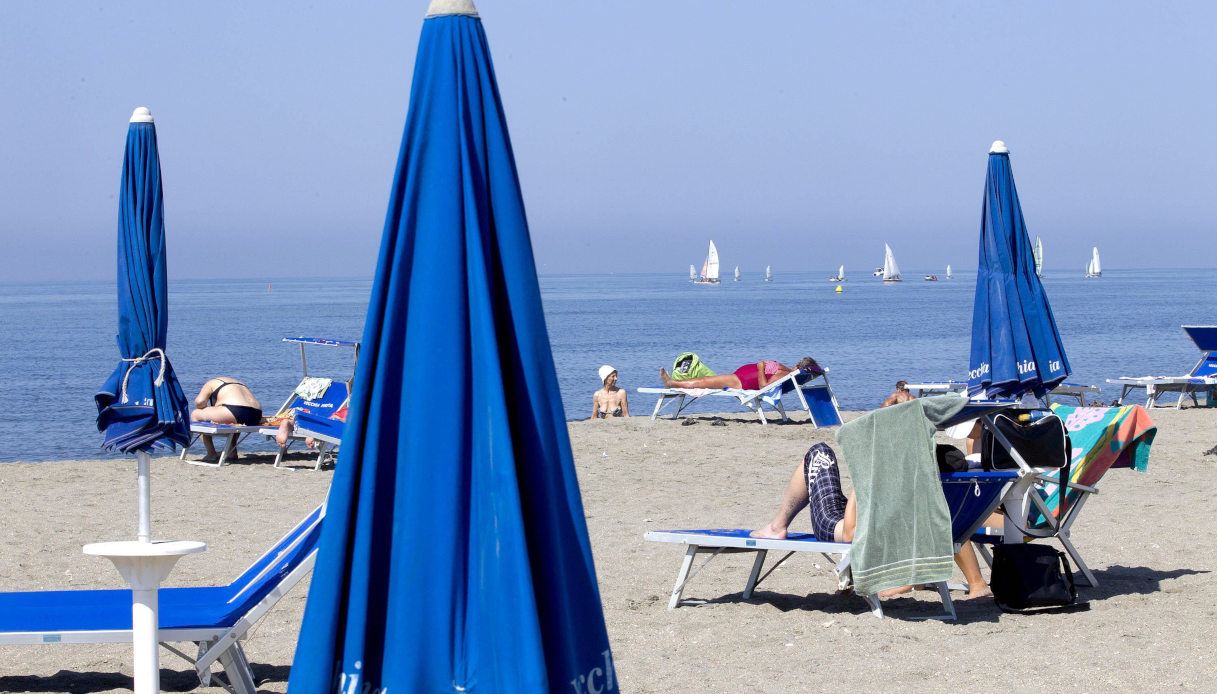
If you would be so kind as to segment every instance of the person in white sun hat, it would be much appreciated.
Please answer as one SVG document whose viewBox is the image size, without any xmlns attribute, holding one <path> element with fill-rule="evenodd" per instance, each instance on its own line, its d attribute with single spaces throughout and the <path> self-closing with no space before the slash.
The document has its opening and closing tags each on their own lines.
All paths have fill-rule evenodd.
<svg viewBox="0 0 1217 694">
<path fill-rule="evenodd" d="M 605 365 L 599 368 L 598 374 L 603 387 L 593 394 L 593 410 L 592 419 L 611 417 L 629 417 L 627 394 L 624 389 L 617 387 L 617 370 L 611 366 Z"/>
</svg>

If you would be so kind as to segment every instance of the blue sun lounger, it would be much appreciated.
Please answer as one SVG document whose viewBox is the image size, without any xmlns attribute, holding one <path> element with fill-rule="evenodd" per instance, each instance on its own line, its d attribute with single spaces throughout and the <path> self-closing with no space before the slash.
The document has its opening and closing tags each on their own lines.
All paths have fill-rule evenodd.
<svg viewBox="0 0 1217 694">
<path fill-rule="evenodd" d="M 834 563 L 841 588 L 849 587 L 849 544 L 822 540 L 809 533 L 792 533 L 784 540 L 751 538 L 747 529 L 705 529 L 689 530 L 652 531 L 645 534 L 645 540 L 686 545 L 687 549 L 668 606 L 669 611 L 681 605 L 683 591 L 690 580 L 719 554 L 754 553 L 753 565 L 742 594 L 743 599 L 750 599 L 755 588 L 779 566 L 797 552 L 820 553 Z M 1005 494 L 1019 476 L 1013 471 L 971 471 L 941 474 L 942 487 L 952 518 L 952 534 L 956 552 L 967 542 L 1002 501 Z M 943 602 L 945 613 L 935 618 L 955 619 L 955 612 L 946 584 L 936 585 Z M 873 614 L 882 618 L 883 611 L 878 595 L 863 596 Z M 786 553 L 761 574 L 769 550 L 782 551 Z M 712 553 L 701 565 L 693 569 L 693 563 L 699 553 Z"/>
<path fill-rule="evenodd" d="M 171 587 L 158 590 L 160 645 L 193 664 L 203 686 L 210 682 L 212 664 L 221 663 L 231 689 L 239 694 L 255 694 L 255 685 L 250 667 L 240 644 L 254 624 L 313 568 L 324 509 L 317 508 L 229 585 L 216 587 Z M 0 645 L 76 643 L 129 643 L 132 639 L 132 598 L 130 589 L 101 590 L 40 591 L 0 593 Z M 172 646 L 172 642 L 195 642 L 198 655 L 192 656 Z"/>
<path fill-rule="evenodd" d="M 1144 389 L 1146 393 L 1146 408 L 1151 409 L 1156 406 L 1159 398 L 1164 393 L 1175 392 L 1179 394 L 1175 405 L 1177 409 L 1181 409 L 1185 398 L 1190 396 L 1194 405 L 1198 406 L 1197 392 L 1204 392 L 1207 396 L 1206 404 L 1215 400 L 1217 386 L 1217 326 L 1181 326 L 1201 352 L 1201 357 L 1188 375 L 1175 377 L 1160 376 L 1132 377 L 1126 376 L 1114 379 L 1107 379 L 1108 383 L 1118 384 L 1122 386 L 1122 392 L 1116 403 L 1122 405 L 1128 394 L 1137 389 Z"/>
<path fill-rule="evenodd" d="M 779 413 L 783 422 L 790 421 L 782 402 L 782 395 L 793 392 L 815 427 L 839 426 L 842 422 L 838 405 L 829 383 L 827 374 L 828 368 L 819 373 L 813 373 L 796 370 L 759 390 L 748 390 L 731 388 L 713 389 L 693 389 L 654 387 L 641 387 L 637 389 L 638 393 L 660 395 L 650 419 L 655 420 L 668 404 L 676 405 L 670 417 L 676 420 L 683 411 L 697 399 L 706 396 L 723 396 L 733 398 L 743 406 L 757 414 L 762 424 L 767 424 L 767 419 L 764 410 L 766 406 Z"/>
<path fill-rule="evenodd" d="M 312 438 L 316 443 L 318 455 L 314 469 L 319 469 L 327 455 L 334 456 L 340 446 L 345 427 L 345 421 L 329 416 L 314 415 L 306 411 L 302 411 L 296 414 L 294 436 L 298 438 Z"/>
</svg>

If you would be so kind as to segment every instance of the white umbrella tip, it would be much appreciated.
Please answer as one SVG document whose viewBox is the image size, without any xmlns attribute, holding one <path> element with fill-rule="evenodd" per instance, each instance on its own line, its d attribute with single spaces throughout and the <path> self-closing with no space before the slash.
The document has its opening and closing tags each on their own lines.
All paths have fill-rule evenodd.
<svg viewBox="0 0 1217 694">
<path fill-rule="evenodd" d="M 153 123 L 154 121 L 149 109 L 141 106 L 134 109 L 130 122 L 133 123 Z"/>
<path fill-rule="evenodd" d="M 1004 141 L 1000 140 L 995 140 L 992 144 L 990 150 L 990 154 L 1008 154 L 1008 149 Z"/>
<path fill-rule="evenodd" d="M 456 15 L 479 16 L 472 0 L 432 0 L 427 10 L 426 18 L 449 15 Z"/>
</svg>

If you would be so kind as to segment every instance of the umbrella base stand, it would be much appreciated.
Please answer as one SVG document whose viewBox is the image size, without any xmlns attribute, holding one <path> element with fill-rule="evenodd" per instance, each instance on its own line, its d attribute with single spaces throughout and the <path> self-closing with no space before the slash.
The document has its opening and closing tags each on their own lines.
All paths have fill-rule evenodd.
<svg viewBox="0 0 1217 694">
<path fill-rule="evenodd" d="M 136 694 L 153 694 L 159 691 L 158 588 L 182 556 L 205 551 L 206 544 L 193 541 L 142 542 L 138 540 L 87 544 L 83 549 L 85 554 L 109 558 L 132 589 L 132 625 L 134 660 L 134 690 Z"/>
</svg>

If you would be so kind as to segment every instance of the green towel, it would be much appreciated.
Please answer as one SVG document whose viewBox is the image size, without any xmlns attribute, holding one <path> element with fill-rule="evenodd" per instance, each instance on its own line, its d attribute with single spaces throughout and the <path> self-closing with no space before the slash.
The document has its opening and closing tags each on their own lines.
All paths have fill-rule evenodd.
<svg viewBox="0 0 1217 694">
<path fill-rule="evenodd" d="M 868 595 L 890 588 L 949 580 L 953 572 L 953 543 L 950 513 L 943 494 L 935 456 L 934 426 L 961 410 L 968 400 L 953 394 L 912 400 L 876 410 L 842 426 L 836 434 L 857 498 L 857 522 L 849 559 L 856 593 Z"/>
<path fill-rule="evenodd" d="M 687 352 L 679 355 L 674 362 L 671 374 L 673 380 L 683 380 L 715 376 L 717 374 L 707 367 L 695 353 Z"/>
</svg>

